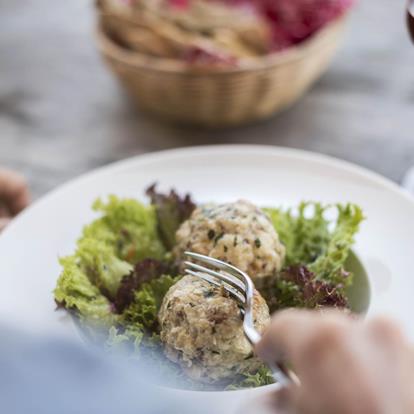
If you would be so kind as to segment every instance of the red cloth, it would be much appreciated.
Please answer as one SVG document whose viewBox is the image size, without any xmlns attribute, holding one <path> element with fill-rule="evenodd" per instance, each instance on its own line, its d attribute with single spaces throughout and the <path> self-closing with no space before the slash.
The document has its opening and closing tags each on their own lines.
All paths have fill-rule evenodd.
<svg viewBox="0 0 414 414">
<path fill-rule="evenodd" d="M 353 5 L 354 0 L 204 0 L 207 1 L 220 1 L 237 6 L 242 6 L 250 8 L 253 13 L 259 13 L 268 21 L 272 28 L 272 43 L 269 50 L 280 50 L 290 46 L 301 42 L 309 37 L 329 22 L 340 16 Z M 171 4 L 177 7 L 184 8 L 188 6 L 190 0 L 169 0 Z"/>
</svg>

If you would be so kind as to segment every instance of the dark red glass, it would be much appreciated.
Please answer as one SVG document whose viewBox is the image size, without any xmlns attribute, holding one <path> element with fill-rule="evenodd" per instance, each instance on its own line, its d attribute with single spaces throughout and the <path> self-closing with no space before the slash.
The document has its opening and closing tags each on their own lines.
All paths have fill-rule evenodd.
<svg viewBox="0 0 414 414">
<path fill-rule="evenodd" d="M 414 0 L 410 0 L 408 1 L 407 16 L 407 23 L 408 27 L 411 37 L 411 38 L 414 43 Z"/>
</svg>

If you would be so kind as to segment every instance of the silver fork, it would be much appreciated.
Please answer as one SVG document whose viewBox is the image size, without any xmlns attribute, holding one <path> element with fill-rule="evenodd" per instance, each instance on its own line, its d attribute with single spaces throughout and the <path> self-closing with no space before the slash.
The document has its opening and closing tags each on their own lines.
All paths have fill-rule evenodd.
<svg viewBox="0 0 414 414">
<path fill-rule="evenodd" d="M 203 255 L 191 252 L 185 252 L 186 256 L 203 264 L 202 265 L 189 261 L 185 261 L 185 272 L 190 275 L 200 278 L 216 286 L 222 287 L 236 300 L 241 310 L 243 317 L 243 326 L 245 334 L 250 343 L 254 346 L 260 341 L 261 337 L 260 333 L 255 329 L 254 324 L 253 310 L 254 286 L 250 277 L 245 273 L 234 266 L 219 260 Z M 294 373 L 290 371 L 283 365 L 279 363 L 269 364 L 274 380 L 283 387 L 299 383 L 298 379 Z"/>
</svg>

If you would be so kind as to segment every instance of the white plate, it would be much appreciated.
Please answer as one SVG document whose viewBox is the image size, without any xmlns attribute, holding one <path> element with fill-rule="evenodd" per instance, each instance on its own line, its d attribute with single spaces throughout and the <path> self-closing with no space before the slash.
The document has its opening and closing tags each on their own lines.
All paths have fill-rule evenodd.
<svg viewBox="0 0 414 414">
<path fill-rule="evenodd" d="M 258 146 L 214 146 L 181 149 L 141 156 L 106 167 L 75 180 L 52 192 L 20 215 L 0 237 L 0 321 L 15 325 L 21 329 L 79 337 L 70 319 L 55 311 L 52 293 L 59 272 L 58 257 L 72 252 L 82 227 L 94 217 L 89 206 L 98 197 L 114 193 L 118 195 L 144 198 L 144 190 L 151 182 L 158 181 L 162 188 L 176 187 L 180 192 L 190 191 L 196 200 L 209 200 L 222 201 L 246 198 L 260 205 L 295 205 L 301 200 L 316 200 L 324 202 L 354 202 L 362 206 L 368 219 L 362 226 L 355 248 L 369 274 L 372 296 L 368 315 L 387 314 L 399 321 L 411 338 L 414 338 L 414 326 L 412 319 L 414 304 L 412 298 L 414 291 L 413 263 L 414 243 L 414 203 L 411 197 L 389 181 L 361 168 L 328 157 L 295 150 Z M 194 398 L 206 399 L 213 412 L 220 414 L 219 406 L 229 414 L 241 401 L 241 396 L 255 395 L 259 390 L 234 392 L 216 394 L 214 399 L 210 393 L 187 393 Z"/>
</svg>

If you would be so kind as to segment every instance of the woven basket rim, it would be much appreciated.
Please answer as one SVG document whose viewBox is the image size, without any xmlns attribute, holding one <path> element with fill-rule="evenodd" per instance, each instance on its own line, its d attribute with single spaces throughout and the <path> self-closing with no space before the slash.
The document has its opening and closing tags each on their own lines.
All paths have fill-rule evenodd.
<svg viewBox="0 0 414 414">
<path fill-rule="evenodd" d="M 103 54 L 112 58 L 128 66 L 156 71 L 160 72 L 181 74 L 198 73 L 216 75 L 231 74 L 264 69 L 274 66 L 278 66 L 289 64 L 293 61 L 302 59 L 309 54 L 315 49 L 320 47 L 325 41 L 329 41 L 329 34 L 334 31 L 339 30 L 344 26 L 348 13 L 346 13 L 330 22 L 313 34 L 310 38 L 295 46 L 290 47 L 285 50 L 254 59 L 242 61 L 240 65 L 236 67 L 211 67 L 192 66 L 178 60 L 166 58 L 154 57 L 124 48 L 114 41 L 106 32 L 101 21 L 99 19 L 96 27 L 95 34 L 99 48 Z"/>
</svg>

